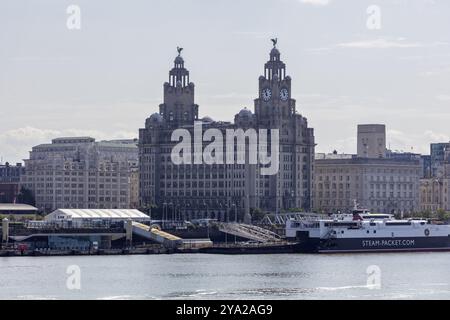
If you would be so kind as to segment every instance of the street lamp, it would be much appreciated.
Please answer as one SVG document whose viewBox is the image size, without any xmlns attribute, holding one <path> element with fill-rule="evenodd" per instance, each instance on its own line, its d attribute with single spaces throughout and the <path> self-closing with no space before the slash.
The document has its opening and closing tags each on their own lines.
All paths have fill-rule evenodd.
<svg viewBox="0 0 450 320">
<path fill-rule="evenodd" d="M 165 201 L 163 204 L 162 222 L 162 226 L 164 230 L 165 228 L 165 224 L 166 210 L 167 204 Z"/>
<path fill-rule="evenodd" d="M 235 223 L 239 222 L 237 220 L 237 208 L 236 204 L 233 203 L 232 206 L 234 208 L 235 218 L 234 216 L 234 221 Z"/>
<path fill-rule="evenodd" d="M 187 210 L 189 211 L 189 221 L 191 220 L 190 215 L 190 203 L 188 202 L 186 206 L 187 206 Z M 186 209 L 184 213 L 183 211 L 183 219 L 185 222 L 186 218 Z"/>
<path fill-rule="evenodd" d="M 206 202 L 203 203 L 206 209 L 206 215 L 207 231 L 207 237 L 209 240 L 209 215 L 208 206 Z"/>
<path fill-rule="evenodd" d="M 225 223 L 229 224 L 229 206 L 227 202 L 225 205 Z M 225 240 L 226 246 L 228 242 L 227 241 L 227 234 L 229 233 L 225 232 Z"/>
<path fill-rule="evenodd" d="M 173 225 L 173 221 L 174 211 L 173 212 L 174 208 L 173 204 L 171 201 L 168 206 L 169 206 L 169 210 L 171 206 L 171 212 L 170 210 L 171 217 L 169 221 L 170 221 L 170 225 Z"/>
<path fill-rule="evenodd" d="M 232 207 L 234 207 L 235 215 L 235 222 L 237 225 L 237 208 L 236 203 L 235 205 L 233 202 Z M 234 235 L 234 242 L 236 245 L 236 235 Z"/>
</svg>

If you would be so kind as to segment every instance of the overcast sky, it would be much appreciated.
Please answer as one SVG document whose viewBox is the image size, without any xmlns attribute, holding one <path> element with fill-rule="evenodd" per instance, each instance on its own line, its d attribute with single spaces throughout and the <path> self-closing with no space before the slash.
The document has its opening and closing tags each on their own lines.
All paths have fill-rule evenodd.
<svg viewBox="0 0 450 320">
<path fill-rule="evenodd" d="M 293 96 L 297 101 L 297 108 L 315 130 L 317 152 L 356 152 L 356 124 L 361 123 L 386 123 L 388 131 L 388 143 L 391 149 L 429 153 L 429 142 L 450 141 L 450 1 L 446 0 L 205 0 L 1 0 L 0 5 L 0 157 L 5 161 L 15 162 L 25 158 L 33 145 L 46 142 L 57 136 L 89 135 L 98 139 L 135 138 L 146 117 L 157 111 L 162 99 L 162 87 L 173 64 L 177 46 L 184 47 L 183 55 L 196 87 L 196 102 L 200 105 L 200 116 L 209 115 L 215 120 L 231 120 L 242 107 L 253 108 L 253 100 L 258 96 L 258 81 L 271 48 L 270 38 L 278 37 L 280 50 L 293 84 Z M 81 10 L 81 30 L 67 29 L 67 6 L 77 4 Z M 367 28 L 367 8 L 374 3 L 381 11 L 381 30 Z"/>
</svg>

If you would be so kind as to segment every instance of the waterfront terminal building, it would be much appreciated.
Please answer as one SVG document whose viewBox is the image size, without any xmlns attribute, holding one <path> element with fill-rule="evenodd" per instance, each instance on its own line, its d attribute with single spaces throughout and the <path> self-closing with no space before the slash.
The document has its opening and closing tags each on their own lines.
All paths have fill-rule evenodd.
<svg viewBox="0 0 450 320">
<path fill-rule="evenodd" d="M 159 107 L 159 112 L 151 115 L 145 122 L 145 127 L 139 130 L 140 192 L 141 206 L 153 206 L 166 207 L 184 214 L 186 218 L 214 218 L 225 221 L 229 212 L 248 219 L 251 209 L 259 208 L 265 211 L 278 212 L 292 208 L 300 208 L 310 211 L 312 204 L 312 179 L 315 143 L 313 129 L 308 127 L 307 119 L 298 113 L 291 91 L 291 79 L 286 73 L 286 67 L 280 58 L 280 52 L 274 45 L 264 69 L 264 75 L 259 77 L 259 92 L 254 102 L 254 112 L 245 108 L 235 115 L 234 122 L 216 121 L 207 116 L 199 118 L 199 107 L 195 102 L 195 86 L 190 80 L 190 75 L 180 54 L 176 57 L 173 68 L 169 73 L 169 82 L 164 83 L 164 101 Z M 185 128 L 194 136 L 194 122 L 202 122 L 202 134 L 208 129 L 216 129 L 225 136 L 226 129 L 268 129 L 269 135 L 272 129 L 279 129 L 279 166 L 277 174 L 269 175 L 261 175 L 261 165 L 249 163 L 249 144 L 246 144 L 245 162 L 205 164 L 174 164 L 171 158 L 172 149 L 178 142 L 171 142 L 171 135 L 175 129 Z"/>
<path fill-rule="evenodd" d="M 59 208 L 86 209 L 92 208 L 107 209 L 115 209 L 130 208 L 133 199 L 131 181 L 137 183 L 136 179 L 131 180 L 133 169 L 138 166 L 138 149 L 136 140 L 97 141 L 93 138 L 87 137 L 54 138 L 51 144 L 44 144 L 33 147 L 29 159 L 25 160 L 25 171 L 21 178 L 21 185 L 32 191 L 35 198 L 37 208 L 48 213 Z"/>
</svg>

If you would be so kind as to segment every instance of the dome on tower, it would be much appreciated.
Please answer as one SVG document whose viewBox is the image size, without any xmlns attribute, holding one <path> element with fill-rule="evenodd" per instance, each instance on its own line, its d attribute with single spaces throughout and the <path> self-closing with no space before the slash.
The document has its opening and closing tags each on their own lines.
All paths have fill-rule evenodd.
<svg viewBox="0 0 450 320">
<path fill-rule="evenodd" d="M 239 115 L 238 113 L 239 117 L 252 117 L 253 114 L 252 113 L 249 109 L 245 108 L 241 110 L 240 109 Z"/>
<path fill-rule="evenodd" d="M 206 116 L 202 118 L 201 117 L 201 121 L 206 123 L 207 122 L 214 122 L 214 121 L 211 117 L 207 116 Z"/>
<path fill-rule="evenodd" d="M 280 51 L 275 47 L 273 48 L 272 49 L 270 53 L 270 55 L 280 55 Z"/>
<path fill-rule="evenodd" d="M 176 57 L 174 61 L 175 64 L 184 64 L 184 60 L 180 55 Z"/>
<path fill-rule="evenodd" d="M 155 113 L 151 115 L 149 119 L 150 119 L 151 122 L 156 122 L 158 123 L 163 122 L 163 118 L 159 113 Z"/>
</svg>

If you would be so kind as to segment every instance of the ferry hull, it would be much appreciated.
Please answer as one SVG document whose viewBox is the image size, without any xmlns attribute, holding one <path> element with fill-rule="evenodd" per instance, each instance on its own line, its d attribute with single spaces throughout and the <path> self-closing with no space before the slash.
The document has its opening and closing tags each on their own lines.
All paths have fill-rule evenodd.
<svg viewBox="0 0 450 320">
<path fill-rule="evenodd" d="M 440 237 L 437 236 L 433 237 L 422 237 L 400 238 L 353 238 L 317 239 L 311 238 L 300 242 L 298 246 L 298 251 L 308 253 L 349 253 L 358 252 L 362 253 L 373 252 L 401 252 L 424 251 L 450 251 L 450 236 L 446 236 Z"/>
</svg>

